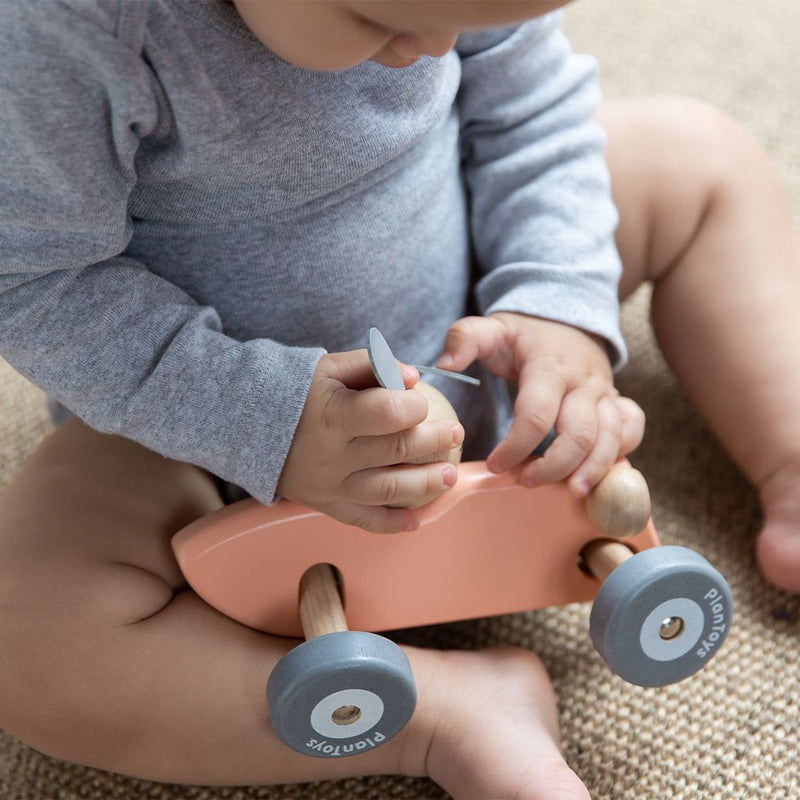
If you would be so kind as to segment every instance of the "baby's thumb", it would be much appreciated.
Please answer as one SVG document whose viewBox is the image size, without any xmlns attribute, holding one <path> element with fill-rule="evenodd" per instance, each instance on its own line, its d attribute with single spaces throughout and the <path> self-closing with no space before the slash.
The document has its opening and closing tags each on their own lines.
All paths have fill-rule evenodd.
<svg viewBox="0 0 800 800">
<path fill-rule="evenodd" d="M 320 361 L 320 372 L 327 377 L 339 382 L 349 389 L 358 390 L 375 387 L 379 385 L 371 365 L 366 349 L 356 350 L 326 354 Z M 416 368 L 397 362 L 407 389 L 418 382 L 419 374 Z"/>
</svg>

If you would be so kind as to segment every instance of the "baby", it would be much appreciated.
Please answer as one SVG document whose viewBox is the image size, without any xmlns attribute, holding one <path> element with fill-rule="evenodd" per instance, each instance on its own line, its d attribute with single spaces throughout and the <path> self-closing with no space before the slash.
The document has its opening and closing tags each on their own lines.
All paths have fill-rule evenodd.
<svg viewBox="0 0 800 800">
<path fill-rule="evenodd" d="M 466 457 L 485 457 L 498 473 L 516 467 L 525 486 L 563 480 L 583 497 L 643 436 L 643 413 L 613 388 L 613 372 L 626 358 L 617 323 L 617 302 L 644 281 L 654 281 L 653 319 L 663 350 L 684 386 L 762 494 L 766 520 L 759 547 L 761 568 L 776 584 L 800 589 L 794 484 L 800 435 L 794 414 L 800 257 L 781 190 L 761 151 L 735 124 L 700 104 L 674 99 L 623 102 L 600 107 L 593 63 L 571 54 L 551 11 L 563 3 L 540 0 L 322 0 L 30 2 L 0 6 L 4 151 L 0 338 L 4 357 L 49 393 L 60 424 L 0 497 L 4 622 L 1 725 L 37 748 L 62 758 L 152 779 L 190 783 L 267 784 L 370 774 L 429 775 L 455 797 L 588 798 L 588 793 L 560 755 L 555 700 L 542 666 L 530 652 L 517 649 L 456 653 L 406 648 L 419 690 L 418 709 L 404 732 L 372 752 L 342 760 L 313 760 L 286 749 L 270 730 L 262 691 L 271 668 L 293 643 L 246 629 L 211 609 L 187 588 L 168 547 L 171 534 L 242 489 L 266 504 L 283 495 L 380 534 L 416 528 L 415 499 L 450 489 L 458 475 L 450 464 L 397 465 L 465 441 Z M 422 395 L 375 388 L 362 340 L 376 322 L 404 361 L 481 372 L 482 389 L 447 387 L 463 424 L 430 420 Z M 543 459 L 527 458 L 552 427 L 558 434 Z M 500 391 L 503 378 L 518 384 L 512 415 Z M 407 387 L 419 380 L 415 369 L 403 367 Z"/>
</svg>

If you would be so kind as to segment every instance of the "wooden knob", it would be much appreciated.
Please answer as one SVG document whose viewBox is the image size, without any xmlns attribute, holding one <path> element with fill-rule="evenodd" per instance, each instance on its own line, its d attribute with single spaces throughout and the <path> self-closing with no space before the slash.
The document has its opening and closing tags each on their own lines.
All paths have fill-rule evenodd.
<svg viewBox="0 0 800 800">
<path fill-rule="evenodd" d="M 649 490 L 642 474 L 625 463 L 614 466 L 586 499 L 587 514 L 594 524 L 605 534 L 615 537 L 625 537 L 639 532 L 647 525 L 651 511 Z"/>
</svg>

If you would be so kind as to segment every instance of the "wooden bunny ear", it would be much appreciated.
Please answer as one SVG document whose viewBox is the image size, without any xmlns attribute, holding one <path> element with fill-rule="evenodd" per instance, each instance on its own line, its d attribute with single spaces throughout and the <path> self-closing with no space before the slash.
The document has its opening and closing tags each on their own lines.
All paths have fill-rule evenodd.
<svg viewBox="0 0 800 800">
<path fill-rule="evenodd" d="M 405 385 L 396 359 L 384 337 L 376 327 L 370 327 L 367 333 L 367 350 L 374 375 L 383 388 L 398 389 L 404 389 Z M 421 373 L 430 373 L 456 379 L 477 386 L 481 383 L 480 379 L 460 373 L 429 366 L 413 365 Z"/>
<path fill-rule="evenodd" d="M 379 384 L 384 388 L 405 391 L 405 383 L 396 359 L 381 332 L 375 327 L 371 327 L 367 333 L 367 351 L 373 372 Z"/>
</svg>

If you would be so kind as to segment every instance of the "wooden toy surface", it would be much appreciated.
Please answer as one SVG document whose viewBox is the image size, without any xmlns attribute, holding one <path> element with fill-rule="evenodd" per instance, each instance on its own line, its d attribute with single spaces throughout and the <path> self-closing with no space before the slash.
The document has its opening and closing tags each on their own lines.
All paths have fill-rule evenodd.
<svg viewBox="0 0 800 800">
<path fill-rule="evenodd" d="M 379 631 L 515 612 L 591 600 L 601 584 L 578 567 L 578 555 L 586 543 L 605 536 L 588 518 L 583 503 L 571 496 L 563 484 L 528 489 L 519 484 L 514 473 L 494 475 L 481 460 L 460 464 L 457 486 L 418 511 L 422 524 L 416 532 L 377 535 L 337 521 L 317 511 L 284 500 L 268 508 L 254 500 L 244 500 L 198 520 L 175 534 L 172 545 L 183 574 L 196 592 L 215 608 L 244 624 L 276 635 L 303 636 L 298 611 L 298 588 L 304 572 L 316 563 L 329 563 L 339 570 L 348 625 L 352 630 Z M 624 540 L 636 552 L 659 544 L 651 521 L 643 531 Z"/>
</svg>

